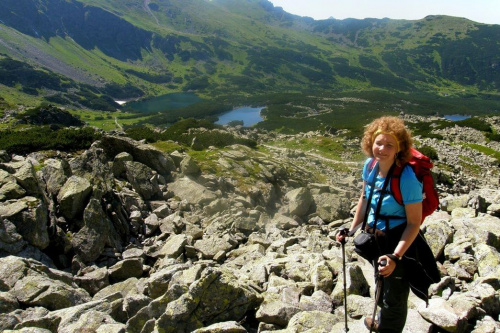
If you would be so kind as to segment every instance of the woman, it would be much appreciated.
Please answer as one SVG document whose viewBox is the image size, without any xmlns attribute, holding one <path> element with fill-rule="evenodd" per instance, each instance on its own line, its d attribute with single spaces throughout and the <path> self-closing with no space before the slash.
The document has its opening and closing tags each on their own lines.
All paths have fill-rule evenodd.
<svg viewBox="0 0 500 333">
<path fill-rule="evenodd" d="M 362 141 L 362 149 L 369 157 L 364 164 L 363 173 L 363 190 L 358 203 L 353 221 L 350 227 L 350 233 L 354 232 L 359 224 L 363 223 L 365 216 L 366 209 L 368 209 L 366 231 L 377 235 L 378 244 L 382 255 L 378 257 L 378 272 L 383 278 L 383 288 L 378 319 L 367 317 L 364 322 L 368 329 L 373 324 L 374 330 L 380 332 L 402 332 L 406 321 L 407 313 L 407 303 L 413 271 L 412 264 L 422 264 L 409 258 L 416 250 L 410 248 L 419 234 L 422 214 L 422 185 L 416 177 L 411 167 L 404 167 L 401 174 L 400 185 L 404 205 L 399 204 L 391 194 L 389 181 L 385 182 L 395 166 L 404 166 L 411 158 L 412 139 L 402 120 L 396 117 L 382 117 L 375 120 L 366 127 Z M 342 242 L 345 238 L 346 234 L 337 234 L 337 241 Z M 419 296 L 427 301 L 427 289 L 424 290 Z M 437 267 L 433 271 L 435 277 L 431 282 L 435 282 Z M 387 262 L 385 266 L 379 265 L 383 261 Z M 371 186 L 375 186 L 371 194 Z M 383 190 L 385 184 L 387 190 Z M 367 202 L 370 197 L 371 201 Z"/>
</svg>

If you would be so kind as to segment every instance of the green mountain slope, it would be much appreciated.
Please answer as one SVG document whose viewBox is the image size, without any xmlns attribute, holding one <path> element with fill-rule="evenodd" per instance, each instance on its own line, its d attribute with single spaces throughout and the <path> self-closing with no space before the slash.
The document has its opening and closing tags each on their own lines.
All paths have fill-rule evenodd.
<svg viewBox="0 0 500 333">
<path fill-rule="evenodd" d="M 100 98 L 106 106 L 89 106 L 93 108 L 116 108 L 111 99 L 152 96 L 175 91 L 195 91 L 202 96 L 246 96 L 272 92 L 337 91 L 368 89 L 407 92 L 425 92 L 447 94 L 498 94 L 500 83 L 500 26 L 479 24 L 464 19 L 442 16 L 431 16 L 419 21 L 365 19 L 327 20 L 317 21 L 292 15 L 264 0 L 1 0 L 0 5 L 0 71 L 7 73 L 16 61 L 27 64 L 25 70 L 0 80 L 0 96 L 12 103 L 25 102 L 27 93 L 34 100 L 45 99 L 55 103 L 89 107 L 88 99 Z M 33 81 L 25 79 L 28 71 L 42 71 L 47 78 Z"/>
</svg>

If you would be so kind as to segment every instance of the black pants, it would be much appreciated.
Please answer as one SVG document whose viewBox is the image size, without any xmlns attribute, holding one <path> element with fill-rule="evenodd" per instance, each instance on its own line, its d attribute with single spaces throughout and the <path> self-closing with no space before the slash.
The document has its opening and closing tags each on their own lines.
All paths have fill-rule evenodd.
<svg viewBox="0 0 500 333">
<path fill-rule="evenodd" d="M 383 282 L 382 293 L 378 304 L 381 309 L 379 313 L 379 332 L 384 333 L 398 333 L 402 332 L 406 322 L 408 307 L 407 303 L 410 289 L 408 280 L 405 276 L 405 270 L 402 263 L 399 262 L 392 274 L 388 277 L 383 278 Z"/>
<path fill-rule="evenodd" d="M 384 333 L 399 333 L 403 331 L 406 321 L 408 309 L 407 303 L 410 289 L 408 277 L 405 274 L 404 261 L 399 261 L 395 269 L 390 276 L 383 278 L 383 282 L 382 293 L 378 304 L 381 309 L 379 313 L 379 332 Z M 392 228 L 385 238 L 380 239 L 382 252 L 387 253 L 392 253 L 397 245 L 406 226 L 406 222 L 404 224 L 393 229 Z"/>
</svg>

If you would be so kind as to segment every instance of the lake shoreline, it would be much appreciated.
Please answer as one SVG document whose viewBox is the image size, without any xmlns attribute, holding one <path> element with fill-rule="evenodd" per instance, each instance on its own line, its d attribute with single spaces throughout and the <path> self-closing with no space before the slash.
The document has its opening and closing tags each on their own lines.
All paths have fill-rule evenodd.
<svg viewBox="0 0 500 333">
<path fill-rule="evenodd" d="M 471 118 L 473 116 L 467 115 L 463 115 L 456 114 L 452 115 L 446 115 L 442 117 L 446 119 L 448 120 L 455 121 L 460 121 Z"/>
<path fill-rule="evenodd" d="M 221 125 L 225 125 L 232 121 L 243 121 L 243 126 L 248 127 L 252 126 L 264 120 L 260 114 L 261 110 L 265 108 L 264 106 L 260 107 L 253 107 L 247 106 L 249 107 L 243 107 L 235 108 L 231 111 L 218 115 L 219 120 L 214 123 Z"/>
</svg>

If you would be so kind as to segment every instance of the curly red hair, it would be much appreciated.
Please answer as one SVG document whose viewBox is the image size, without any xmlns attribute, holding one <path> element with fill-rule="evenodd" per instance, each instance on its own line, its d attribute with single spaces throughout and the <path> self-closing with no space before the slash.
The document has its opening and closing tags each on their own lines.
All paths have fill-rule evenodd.
<svg viewBox="0 0 500 333">
<path fill-rule="evenodd" d="M 397 139 L 399 147 L 399 151 L 397 155 L 397 163 L 401 165 L 407 162 L 412 158 L 411 149 L 413 146 L 413 140 L 410 132 L 406 127 L 403 120 L 397 117 L 385 116 L 376 119 L 366 126 L 365 129 L 361 144 L 362 149 L 367 156 L 373 157 L 372 146 L 373 146 L 374 136 L 377 131 L 392 135 Z"/>
</svg>

